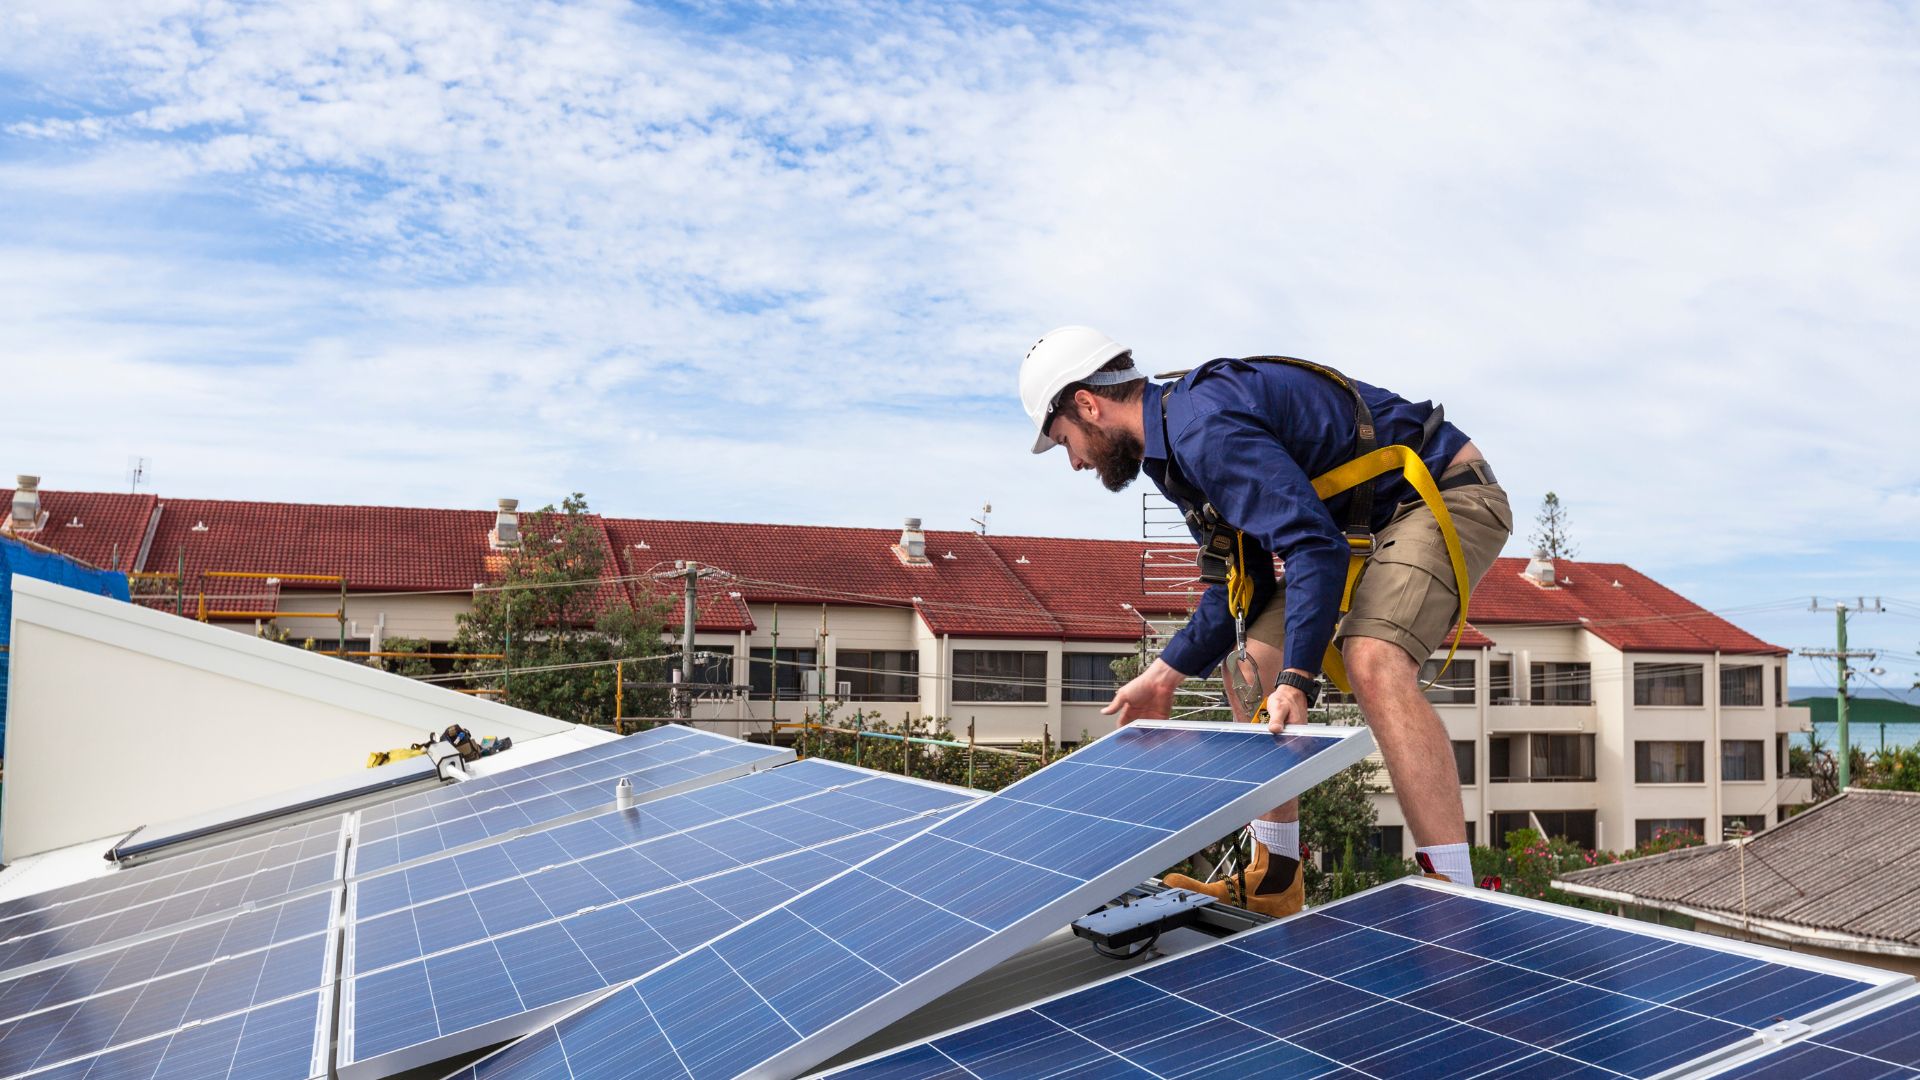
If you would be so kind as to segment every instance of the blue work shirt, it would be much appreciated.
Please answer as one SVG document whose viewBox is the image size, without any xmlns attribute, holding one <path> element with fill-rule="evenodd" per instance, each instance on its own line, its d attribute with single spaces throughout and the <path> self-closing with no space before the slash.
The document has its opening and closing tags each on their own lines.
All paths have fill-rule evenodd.
<svg viewBox="0 0 1920 1080">
<path fill-rule="evenodd" d="M 1160 385 L 1149 384 L 1143 396 L 1144 473 L 1183 510 L 1192 510 L 1169 490 L 1166 478 L 1170 452 L 1190 488 L 1197 489 L 1227 523 L 1245 534 L 1245 567 L 1254 579 L 1253 616 L 1266 606 L 1276 586 L 1271 557 L 1278 555 L 1284 563 L 1285 613 L 1284 666 L 1318 673 L 1336 627 L 1349 553 L 1343 530 L 1350 494 L 1342 493 L 1323 503 L 1313 491 L 1311 479 L 1354 458 L 1355 421 L 1352 397 L 1329 378 L 1294 365 L 1227 358 L 1209 362 L 1183 376 L 1167 401 L 1163 433 Z M 1234 646 L 1234 628 L 1223 586 L 1206 591 L 1191 620 L 1168 644 L 1161 658 L 1184 675 L 1199 676 L 1216 668 Z M 1377 445 L 1419 445 L 1432 402 L 1413 403 L 1387 390 L 1352 380 L 1374 417 Z M 1376 481 L 1372 528 L 1384 528 L 1399 504 L 1419 496 L 1397 471 Z M 1420 455 L 1436 479 L 1469 438 L 1451 423 L 1441 424 Z"/>
</svg>

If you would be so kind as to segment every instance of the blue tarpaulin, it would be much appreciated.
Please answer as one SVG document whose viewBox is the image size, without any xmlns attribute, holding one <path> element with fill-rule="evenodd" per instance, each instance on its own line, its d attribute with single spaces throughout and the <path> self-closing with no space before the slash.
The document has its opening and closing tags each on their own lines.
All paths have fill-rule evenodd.
<svg viewBox="0 0 1920 1080">
<path fill-rule="evenodd" d="M 17 541 L 0 536 L 0 755 L 4 754 L 5 723 L 9 667 L 11 662 L 11 621 L 13 593 L 13 578 L 15 574 L 44 580 L 91 593 L 124 601 L 131 599 L 127 574 L 89 568 L 61 555 L 38 551 Z"/>
</svg>

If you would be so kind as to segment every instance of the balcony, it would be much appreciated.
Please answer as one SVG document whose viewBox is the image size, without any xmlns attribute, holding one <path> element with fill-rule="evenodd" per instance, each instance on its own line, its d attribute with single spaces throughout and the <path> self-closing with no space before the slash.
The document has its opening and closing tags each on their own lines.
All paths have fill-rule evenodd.
<svg viewBox="0 0 1920 1080">
<path fill-rule="evenodd" d="M 1808 731 L 1812 729 L 1811 710 L 1805 706 L 1799 707 L 1782 706 L 1774 709 L 1775 733 L 1795 733 Z"/>
<path fill-rule="evenodd" d="M 1535 705 L 1525 704 L 1498 704 L 1487 709 L 1489 731 L 1503 733 L 1546 732 L 1572 732 L 1593 733 L 1597 727 L 1597 707 L 1588 703 Z"/>
</svg>

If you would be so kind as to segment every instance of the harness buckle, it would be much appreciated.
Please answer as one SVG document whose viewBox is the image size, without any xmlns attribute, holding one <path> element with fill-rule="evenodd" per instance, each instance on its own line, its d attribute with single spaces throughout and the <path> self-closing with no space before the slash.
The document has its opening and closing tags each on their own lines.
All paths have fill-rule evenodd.
<svg viewBox="0 0 1920 1080">
<path fill-rule="evenodd" d="M 1363 558 L 1371 555 L 1375 546 L 1374 534 L 1370 528 L 1363 526 L 1349 526 L 1344 532 L 1352 555 Z"/>
</svg>

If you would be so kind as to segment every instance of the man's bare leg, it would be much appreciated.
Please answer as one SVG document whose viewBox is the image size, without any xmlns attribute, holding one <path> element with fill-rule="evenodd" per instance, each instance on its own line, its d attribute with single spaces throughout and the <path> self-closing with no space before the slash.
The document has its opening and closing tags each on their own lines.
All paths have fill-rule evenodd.
<svg viewBox="0 0 1920 1080">
<path fill-rule="evenodd" d="M 1418 849 L 1440 848 L 1466 844 L 1463 802 L 1451 742 L 1442 721 L 1420 688 L 1418 665 L 1406 651 L 1392 642 L 1355 636 L 1343 644 L 1342 655 L 1358 701 L 1386 763 L 1393 789 Z M 1470 884 L 1471 868 L 1439 866 L 1439 871 Z"/>
</svg>

